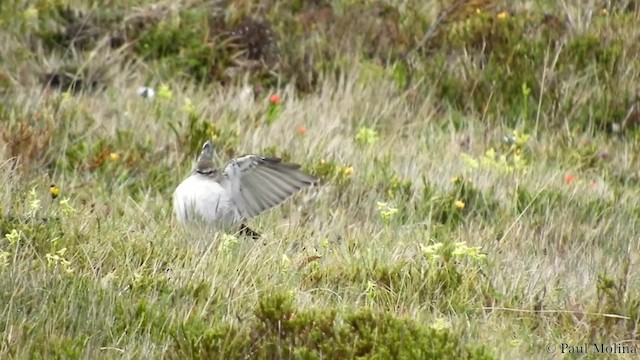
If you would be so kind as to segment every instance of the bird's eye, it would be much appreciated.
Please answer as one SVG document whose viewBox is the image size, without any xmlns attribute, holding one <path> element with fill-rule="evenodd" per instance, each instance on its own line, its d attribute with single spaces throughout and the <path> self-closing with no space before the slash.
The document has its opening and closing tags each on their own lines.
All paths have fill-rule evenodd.
<svg viewBox="0 0 640 360">
<path fill-rule="evenodd" d="M 211 142 L 210 141 L 206 141 L 203 145 L 202 150 L 203 148 L 203 152 L 204 151 L 208 150 L 211 146 Z"/>
</svg>

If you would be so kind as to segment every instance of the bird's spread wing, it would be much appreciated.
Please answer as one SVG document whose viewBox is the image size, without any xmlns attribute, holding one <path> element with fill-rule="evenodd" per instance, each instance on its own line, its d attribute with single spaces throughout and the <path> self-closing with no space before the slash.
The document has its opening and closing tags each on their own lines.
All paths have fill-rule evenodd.
<svg viewBox="0 0 640 360">
<path fill-rule="evenodd" d="M 283 163 L 281 159 L 248 155 L 231 160 L 224 168 L 222 183 L 245 218 L 250 218 L 278 205 L 295 193 L 316 183 L 318 179 L 299 171 L 300 166 L 296 164 Z"/>
</svg>

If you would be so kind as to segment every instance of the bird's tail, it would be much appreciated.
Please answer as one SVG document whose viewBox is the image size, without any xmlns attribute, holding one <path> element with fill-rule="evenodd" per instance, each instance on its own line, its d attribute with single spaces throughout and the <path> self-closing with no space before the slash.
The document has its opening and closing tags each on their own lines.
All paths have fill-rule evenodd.
<svg viewBox="0 0 640 360">
<path fill-rule="evenodd" d="M 250 237 L 255 240 L 259 239 L 261 236 L 261 235 L 250 228 L 243 223 L 241 223 L 240 226 L 240 234 L 246 236 Z"/>
</svg>

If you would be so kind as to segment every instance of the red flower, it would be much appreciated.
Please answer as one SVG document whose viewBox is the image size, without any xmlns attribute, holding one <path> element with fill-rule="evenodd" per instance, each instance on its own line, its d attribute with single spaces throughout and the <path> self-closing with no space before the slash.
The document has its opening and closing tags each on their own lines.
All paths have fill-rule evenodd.
<svg viewBox="0 0 640 360">
<path fill-rule="evenodd" d="M 304 135 L 306 133 L 307 129 L 303 126 L 302 126 L 298 128 L 297 131 L 299 135 Z"/>
<path fill-rule="evenodd" d="M 272 94 L 269 99 L 270 103 L 273 104 L 279 104 L 281 103 L 281 99 L 279 95 L 276 94 Z"/>
<path fill-rule="evenodd" d="M 566 184 L 571 184 L 574 180 L 575 179 L 573 175 L 567 175 L 564 180 Z"/>
</svg>

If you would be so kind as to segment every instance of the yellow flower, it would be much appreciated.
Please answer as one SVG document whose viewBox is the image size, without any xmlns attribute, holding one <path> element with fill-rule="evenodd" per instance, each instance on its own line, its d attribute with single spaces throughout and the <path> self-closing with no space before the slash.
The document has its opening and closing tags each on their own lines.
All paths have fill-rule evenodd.
<svg viewBox="0 0 640 360">
<path fill-rule="evenodd" d="M 346 167 L 345 169 L 344 167 L 342 171 L 344 175 L 349 175 L 353 174 L 354 170 L 353 167 Z"/>
<path fill-rule="evenodd" d="M 452 177 L 451 180 L 452 183 L 457 184 L 461 182 L 461 178 L 456 176 L 454 177 Z"/>
<path fill-rule="evenodd" d="M 607 16 L 609 14 L 607 9 L 606 8 L 602 8 L 604 9 L 601 9 L 600 14 L 604 16 Z"/>
<path fill-rule="evenodd" d="M 52 184 L 50 187 L 49 191 L 52 198 L 53 199 L 57 198 L 59 196 L 60 190 L 55 184 Z"/>
<path fill-rule="evenodd" d="M 120 158 L 120 154 L 116 153 L 112 153 L 114 152 L 110 153 L 109 157 L 111 161 L 118 161 Z"/>
<path fill-rule="evenodd" d="M 456 207 L 456 208 L 460 209 L 464 209 L 465 205 L 466 204 L 462 201 L 458 200 L 454 203 Z"/>
<path fill-rule="evenodd" d="M 503 20 L 507 18 L 508 17 L 508 13 L 505 11 L 503 11 L 499 13 L 498 12 L 497 17 L 498 19 Z"/>
</svg>

